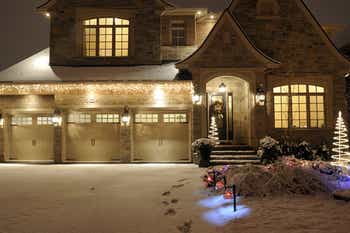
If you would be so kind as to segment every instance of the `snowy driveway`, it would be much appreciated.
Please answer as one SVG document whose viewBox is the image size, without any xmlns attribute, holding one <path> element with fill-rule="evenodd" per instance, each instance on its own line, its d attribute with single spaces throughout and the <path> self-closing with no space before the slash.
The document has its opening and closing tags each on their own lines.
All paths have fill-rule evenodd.
<svg viewBox="0 0 350 233">
<path fill-rule="evenodd" d="M 5 165 L 0 165 L 0 233 L 151 233 L 161 233 L 180 232 L 177 228 L 193 217 L 190 211 L 186 213 L 186 208 L 193 211 L 197 208 L 195 204 L 197 197 L 196 193 L 201 185 L 200 179 L 201 171 L 193 165 L 52 165 Z"/>
<path fill-rule="evenodd" d="M 204 172 L 192 165 L 19 165 L 0 164 L 0 233 L 233 233 L 277 233 L 281 232 L 296 233 L 348 233 L 350 228 L 350 203 L 337 202 L 328 197 L 297 196 L 293 197 L 279 197 L 271 199 L 262 199 L 243 198 L 239 200 L 238 212 L 234 214 L 229 203 L 220 196 L 208 196 L 208 192 L 204 191 L 199 177 Z"/>
</svg>

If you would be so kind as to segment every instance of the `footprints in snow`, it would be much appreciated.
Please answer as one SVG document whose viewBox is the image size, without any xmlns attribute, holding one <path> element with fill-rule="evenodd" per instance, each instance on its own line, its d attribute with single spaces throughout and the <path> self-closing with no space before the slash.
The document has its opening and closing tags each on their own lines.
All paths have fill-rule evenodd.
<svg viewBox="0 0 350 233">
<path fill-rule="evenodd" d="M 190 182 L 186 183 L 183 183 L 189 179 L 184 178 L 177 181 L 177 183 L 181 183 L 180 184 L 176 184 L 171 186 L 170 190 L 163 193 L 162 194 L 163 197 L 170 197 L 172 193 L 170 192 L 174 189 L 178 189 L 183 187 Z M 177 226 L 177 230 L 181 233 L 191 233 L 192 231 L 192 220 L 188 221 L 185 221 L 183 225 Z M 162 203 L 165 206 L 175 205 L 179 203 L 179 201 L 177 198 L 173 198 L 169 201 L 167 200 L 163 200 Z M 175 209 L 173 208 L 168 208 L 164 214 L 166 216 L 175 216 L 177 213 Z"/>
</svg>

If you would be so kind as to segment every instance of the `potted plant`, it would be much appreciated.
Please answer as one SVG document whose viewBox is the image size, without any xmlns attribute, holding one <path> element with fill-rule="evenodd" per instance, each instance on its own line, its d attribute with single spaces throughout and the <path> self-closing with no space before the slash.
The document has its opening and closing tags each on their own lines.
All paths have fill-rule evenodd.
<svg viewBox="0 0 350 233">
<path fill-rule="evenodd" d="M 209 167 L 210 165 L 210 157 L 211 153 L 214 148 L 216 144 L 216 141 L 211 139 L 205 138 L 200 138 L 202 139 L 197 139 L 197 140 L 193 142 L 192 146 L 195 153 L 196 151 L 197 155 L 194 160 L 195 163 L 199 165 L 199 167 Z"/>
</svg>

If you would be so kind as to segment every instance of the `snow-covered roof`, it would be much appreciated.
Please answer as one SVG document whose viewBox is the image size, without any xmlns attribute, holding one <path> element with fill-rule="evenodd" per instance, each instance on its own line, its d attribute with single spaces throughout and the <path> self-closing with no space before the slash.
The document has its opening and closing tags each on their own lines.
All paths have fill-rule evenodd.
<svg viewBox="0 0 350 233">
<path fill-rule="evenodd" d="M 129 66 L 117 67 L 119 66 L 89 67 L 78 67 L 56 66 L 49 66 L 49 50 L 48 48 L 0 72 L 0 82 L 47 82 L 70 81 L 109 81 L 134 80 L 132 81 L 141 80 L 155 80 L 164 81 L 173 80 L 178 72 L 178 71 L 175 67 L 174 63 L 170 63 L 161 65 Z"/>
</svg>

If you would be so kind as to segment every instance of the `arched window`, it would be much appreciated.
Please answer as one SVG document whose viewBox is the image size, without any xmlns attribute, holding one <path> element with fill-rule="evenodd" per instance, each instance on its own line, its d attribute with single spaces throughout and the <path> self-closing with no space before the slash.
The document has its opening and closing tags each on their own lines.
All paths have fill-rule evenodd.
<svg viewBox="0 0 350 233">
<path fill-rule="evenodd" d="M 83 20 L 83 52 L 84 56 L 91 57 L 125 57 L 129 56 L 129 28 L 130 24 L 129 20 L 122 19 L 118 18 L 94 18 L 94 19 Z"/>
<path fill-rule="evenodd" d="M 277 0 L 259 0 L 257 4 L 257 15 L 260 16 L 265 17 L 278 16 L 279 14 L 279 4 L 275 1 Z"/>
<path fill-rule="evenodd" d="M 293 84 L 291 85 L 286 85 L 273 88 L 274 104 L 274 118 L 275 128 L 325 128 L 325 89 L 322 87 L 314 85 L 300 84 Z"/>
</svg>

